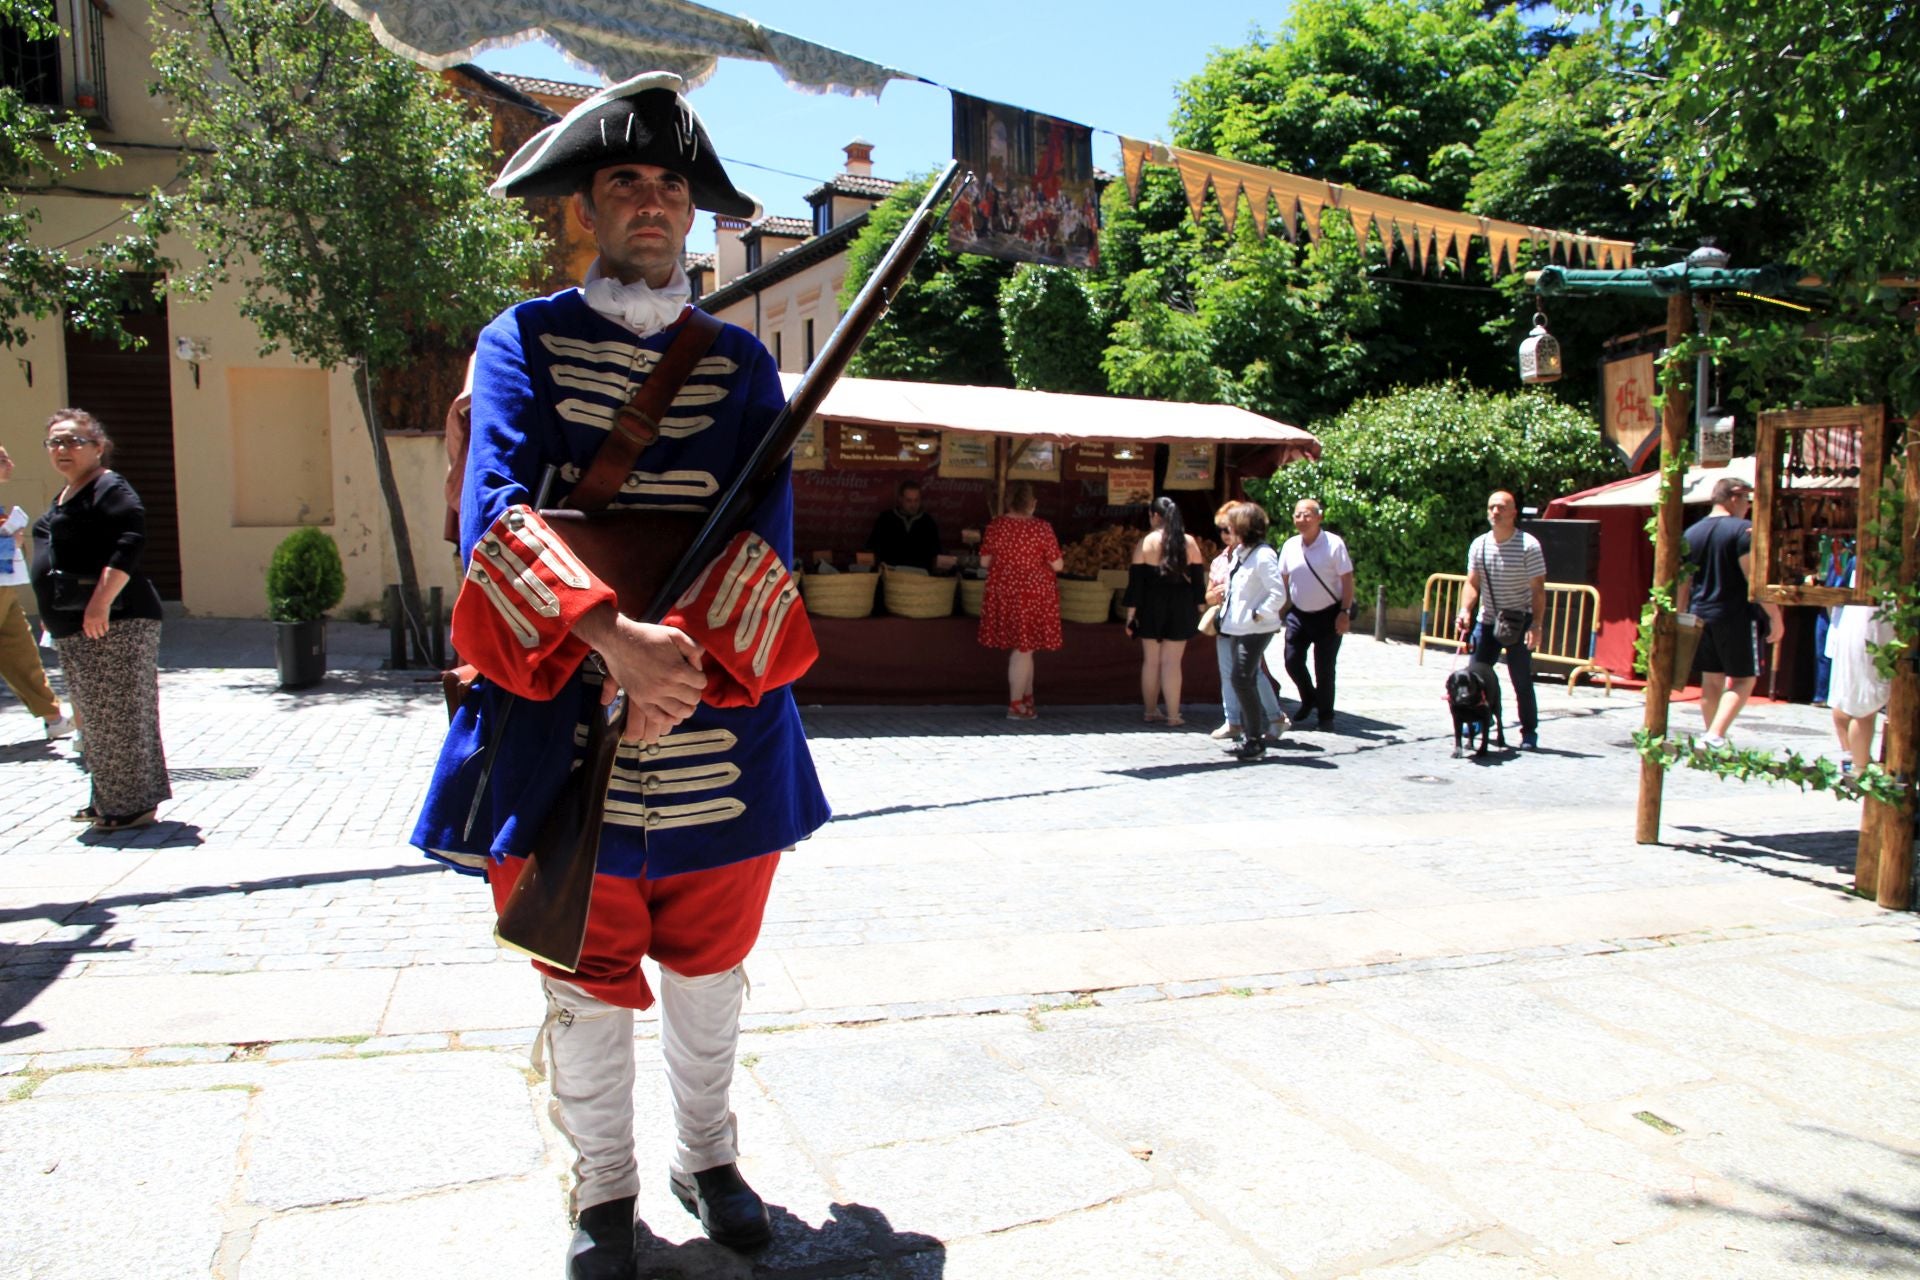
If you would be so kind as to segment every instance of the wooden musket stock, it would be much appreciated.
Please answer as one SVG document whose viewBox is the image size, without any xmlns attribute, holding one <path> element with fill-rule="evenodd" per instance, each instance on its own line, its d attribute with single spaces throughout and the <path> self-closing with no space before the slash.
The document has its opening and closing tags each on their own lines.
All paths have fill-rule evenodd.
<svg viewBox="0 0 1920 1280">
<path fill-rule="evenodd" d="M 935 210 L 953 184 L 960 166 L 953 161 L 939 176 L 835 329 L 733 482 L 707 515 L 646 510 L 579 511 L 547 508 L 539 513 L 580 559 L 616 592 L 620 612 L 645 623 L 658 623 L 716 555 L 747 523 L 799 436 L 908 275 L 935 230 Z M 495 935 L 503 942 L 571 973 L 577 965 L 584 941 L 606 787 L 619 735 L 609 728 L 597 745 L 590 732 L 587 761 L 570 777 L 498 919 Z M 587 800 L 574 791 L 576 784 L 590 788 Z"/>
</svg>

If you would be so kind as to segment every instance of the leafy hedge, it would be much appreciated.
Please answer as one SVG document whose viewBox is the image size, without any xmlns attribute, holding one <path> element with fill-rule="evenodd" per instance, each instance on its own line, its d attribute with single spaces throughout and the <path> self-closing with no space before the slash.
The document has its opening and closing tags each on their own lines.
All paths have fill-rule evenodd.
<svg viewBox="0 0 1920 1280">
<path fill-rule="evenodd" d="M 1273 516 L 1276 538 L 1290 530 L 1292 505 L 1301 497 L 1317 497 L 1326 508 L 1327 526 L 1346 540 L 1356 564 L 1356 585 L 1364 598 L 1381 582 L 1393 604 L 1417 604 L 1427 576 L 1435 572 L 1460 572 L 1470 540 L 1486 529 L 1485 498 L 1495 488 L 1514 491 L 1521 507 L 1543 507 L 1554 498 L 1619 476 L 1625 468 L 1591 416 L 1539 392 L 1487 393 L 1450 381 L 1356 402 L 1336 418 L 1313 427 L 1323 445 L 1322 459 L 1286 466 L 1266 480 L 1248 481 L 1246 488 Z"/>
</svg>

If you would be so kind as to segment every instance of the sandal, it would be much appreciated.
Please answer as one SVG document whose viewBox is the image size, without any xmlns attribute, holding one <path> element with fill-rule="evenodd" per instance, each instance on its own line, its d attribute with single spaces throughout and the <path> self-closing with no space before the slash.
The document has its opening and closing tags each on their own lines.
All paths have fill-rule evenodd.
<svg viewBox="0 0 1920 1280">
<path fill-rule="evenodd" d="M 1144 719 L 1145 723 L 1167 723 L 1167 717 L 1158 712 L 1150 711 L 1145 714 Z"/>
<path fill-rule="evenodd" d="M 1183 727 L 1185 723 L 1183 718 L 1176 716 L 1169 716 L 1163 722 L 1169 727 Z"/>
<path fill-rule="evenodd" d="M 100 815 L 94 806 L 90 805 L 71 814 L 69 820 L 78 823 L 93 823 L 100 819 Z"/>
<path fill-rule="evenodd" d="M 94 819 L 90 830 L 103 833 L 112 833 L 151 826 L 156 820 L 156 809 L 150 809 L 140 813 L 120 817 L 110 816 L 101 816 Z"/>
</svg>

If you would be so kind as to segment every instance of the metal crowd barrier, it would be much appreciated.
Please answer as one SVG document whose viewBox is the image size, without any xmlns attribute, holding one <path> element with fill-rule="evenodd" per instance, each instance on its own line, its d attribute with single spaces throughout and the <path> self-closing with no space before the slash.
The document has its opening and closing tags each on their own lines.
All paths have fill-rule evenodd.
<svg viewBox="0 0 1920 1280">
<path fill-rule="evenodd" d="M 1607 694 L 1611 695 L 1613 675 L 1593 660 L 1598 638 L 1600 601 L 1597 589 L 1586 584 L 1546 583 L 1546 619 L 1540 620 L 1541 646 L 1531 652 L 1535 662 L 1558 663 L 1572 668 L 1566 681 L 1570 694 L 1583 673 L 1605 680 Z M 1436 573 L 1428 577 L 1423 594 L 1419 643 L 1419 660 L 1423 665 L 1425 650 L 1431 645 L 1453 653 L 1459 648 L 1453 625 L 1468 578 L 1463 574 Z"/>
</svg>

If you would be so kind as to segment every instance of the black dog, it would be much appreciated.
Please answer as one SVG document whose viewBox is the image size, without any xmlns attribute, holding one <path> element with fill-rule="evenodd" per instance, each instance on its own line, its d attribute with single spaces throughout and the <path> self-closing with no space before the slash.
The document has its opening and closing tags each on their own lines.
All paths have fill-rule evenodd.
<svg viewBox="0 0 1920 1280">
<path fill-rule="evenodd" d="M 1490 696 L 1487 680 L 1478 672 L 1468 668 L 1454 671 L 1448 675 L 1445 686 L 1446 699 L 1453 722 L 1453 759 L 1462 755 L 1463 736 L 1467 747 L 1472 747 L 1477 731 L 1479 742 L 1475 756 L 1485 757 L 1491 736 L 1503 750 L 1507 746 L 1495 696 Z"/>
</svg>

